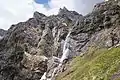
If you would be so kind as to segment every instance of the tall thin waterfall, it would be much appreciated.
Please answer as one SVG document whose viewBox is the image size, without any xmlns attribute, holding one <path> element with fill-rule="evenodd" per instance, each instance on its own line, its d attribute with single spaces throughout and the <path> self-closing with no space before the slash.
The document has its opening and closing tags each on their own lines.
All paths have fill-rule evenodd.
<svg viewBox="0 0 120 80">
<path fill-rule="evenodd" d="M 49 78 L 46 77 L 47 73 L 46 71 L 40 80 L 54 80 L 54 78 L 57 74 L 57 71 L 58 73 L 61 68 L 65 59 L 68 59 L 70 52 L 70 37 L 69 39 L 71 32 L 71 31 L 74 27 L 73 25 L 73 27 L 69 32 L 66 37 L 65 42 L 64 40 L 63 50 L 62 54 L 63 53 L 61 58 L 60 59 L 56 57 L 55 58 L 59 60 L 58 66 L 54 68 L 54 69 L 51 75 L 53 75 Z M 75 27 L 78 23 L 78 20 L 75 25 Z M 54 58 L 54 57 L 53 56 L 53 58 Z"/>
<path fill-rule="evenodd" d="M 45 72 L 43 76 L 42 76 L 40 80 L 52 80 L 54 77 L 56 72 L 59 71 L 59 70 L 63 64 L 63 61 L 66 59 L 68 59 L 69 53 L 69 46 L 70 46 L 69 42 L 69 38 L 71 31 L 69 31 L 68 35 L 67 35 L 65 40 L 64 43 L 63 48 L 63 52 L 61 53 L 63 53 L 61 58 L 59 59 L 58 57 L 59 61 L 59 65 L 55 68 L 54 68 L 51 78 L 48 78 L 46 77 L 47 73 Z"/>
<path fill-rule="evenodd" d="M 61 64 L 65 59 L 67 59 L 69 55 L 69 49 L 70 45 L 69 42 L 69 38 L 71 31 L 69 31 L 68 35 L 67 35 L 65 40 L 64 43 L 63 50 L 63 54 L 60 60 Z"/>
<path fill-rule="evenodd" d="M 54 78 L 56 72 L 60 72 L 59 71 L 63 64 L 63 61 L 66 59 L 68 59 L 69 53 L 69 46 L 70 46 L 69 42 L 69 38 L 71 31 L 69 31 L 68 35 L 66 37 L 63 47 L 63 54 L 61 58 L 60 59 L 60 63 L 59 64 L 54 70 L 52 74 L 52 75 L 51 80 L 52 80 L 52 78 Z"/>
</svg>

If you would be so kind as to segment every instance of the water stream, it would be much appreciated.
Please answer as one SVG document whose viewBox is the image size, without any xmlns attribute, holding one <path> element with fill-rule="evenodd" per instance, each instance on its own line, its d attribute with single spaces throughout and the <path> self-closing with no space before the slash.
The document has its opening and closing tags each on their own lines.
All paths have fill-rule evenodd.
<svg viewBox="0 0 120 80">
<path fill-rule="evenodd" d="M 70 44 L 69 43 L 69 38 L 71 31 L 69 31 L 68 35 L 67 35 L 65 40 L 64 43 L 63 48 L 63 52 L 61 53 L 63 53 L 61 58 L 60 59 L 58 58 L 57 57 L 55 58 L 59 60 L 59 63 L 57 67 L 55 67 L 52 73 L 52 74 L 51 78 L 48 78 L 46 77 L 47 73 L 46 71 L 43 76 L 42 76 L 40 80 L 53 80 L 53 79 L 55 76 L 58 71 L 59 73 L 59 71 L 63 64 L 63 61 L 66 59 L 68 59 L 70 49 L 69 48 Z"/>
<path fill-rule="evenodd" d="M 75 26 L 77 26 L 79 22 L 79 21 L 78 19 L 75 23 L 75 24 L 69 31 L 69 32 L 66 37 L 64 43 L 63 48 L 63 52 L 61 53 L 63 53 L 61 58 L 55 57 L 54 56 L 52 57 L 58 60 L 58 66 L 54 68 L 53 72 L 52 73 L 50 78 L 47 78 L 47 72 L 45 72 L 43 76 L 42 76 L 40 80 L 56 80 L 54 79 L 55 77 L 58 73 L 64 64 L 63 65 L 64 61 L 64 60 L 68 59 L 68 58 L 70 54 L 70 50 L 71 52 L 70 47 L 71 47 L 70 44 L 70 36 L 71 32 Z"/>
</svg>

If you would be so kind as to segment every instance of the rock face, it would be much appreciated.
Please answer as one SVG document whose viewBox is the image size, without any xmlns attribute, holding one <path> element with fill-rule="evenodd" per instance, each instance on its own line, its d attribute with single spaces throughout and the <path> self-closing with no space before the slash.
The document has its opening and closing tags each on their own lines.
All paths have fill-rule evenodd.
<svg viewBox="0 0 120 80">
<path fill-rule="evenodd" d="M 2 29 L 0 29 L 0 40 L 6 35 L 7 31 Z"/>
<path fill-rule="evenodd" d="M 55 66 L 59 64 L 59 60 L 62 56 L 63 54 L 63 50 L 68 33 L 70 32 L 69 39 L 69 54 L 67 60 L 67 61 L 63 61 L 63 63 L 67 63 L 68 60 L 70 60 L 74 57 L 81 54 L 85 53 L 91 46 L 96 46 L 96 48 L 106 47 L 107 48 L 114 46 L 118 44 L 119 44 L 120 39 L 120 18 L 119 20 L 120 14 L 120 7 L 118 3 L 120 3 L 117 1 L 110 1 L 106 2 L 100 3 L 94 6 L 93 12 L 92 12 L 85 16 L 83 16 L 74 11 L 70 11 L 65 8 L 61 9 L 60 10 L 58 14 L 59 15 L 46 16 L 38 12 L 35 12 L 33 18 L 32 18 L 25 22 L 21 22 L 15 25 L 12 25 L 2 40 L 0 40 L 0 80 L 40 80 L 43 75 L 46 71 L 47 74 L 44 76 L 50 77 L 54 70 Z M 61 72 L 65 70 L 64 64 L 62 67 L 64 67 L 62 71 Z"/>
<path fill-rule="evenodd" d="M 0 36 L 4 36 L 7 32 L 6 30 L 0 29 Z"/>
</svg>

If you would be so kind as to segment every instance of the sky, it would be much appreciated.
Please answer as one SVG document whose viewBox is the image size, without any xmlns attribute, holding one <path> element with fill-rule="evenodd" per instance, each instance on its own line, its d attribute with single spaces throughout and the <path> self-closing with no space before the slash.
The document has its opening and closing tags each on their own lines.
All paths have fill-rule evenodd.
<svg viewBox="0 0 120 80">
<path fill-rule="evenodd" d="M 1 0 L 0 3 L 0 28 L 5 29 L 5 30 L 9 29 L 12 24 L 17 24 L 19 22 L 23 22 L 27 20 L 32 17 L 34 12 L 37 11 L 44 14 L 48 16 L 53 14 L 57 14 L 59 10 L 59 8 L 63 8 L 64 6 L 70 10 L 77 11 L 79 13 L 84 15 L 92 11 L 93 7 L 96 3 L 102 2 L 104 0 Z"/>
<path fill-rule="evenodd" d="M 35 0 L 36 3 L 43 4 L 48 3 L 49 0 Z"/>
</svg>

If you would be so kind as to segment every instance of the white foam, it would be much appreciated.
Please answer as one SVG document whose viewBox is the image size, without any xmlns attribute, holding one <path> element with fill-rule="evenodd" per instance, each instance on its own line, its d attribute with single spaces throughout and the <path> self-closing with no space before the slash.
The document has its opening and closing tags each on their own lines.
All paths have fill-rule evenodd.
<svg viewBox="0 0 120 80">
<path fill-rule="evenodd" d="M 40 80 L 46 80 L 47 79 L 46 76 L 47 73 L 45 72 L 41 78 Z"/>
<path fill-rule="evenodd" d="M 69 55 L 69 49 L 67 48 L 64 52 L 60 60 L 61 64 L 65 59 L 67 59 Z"/>
<path fill-rule="evenodd" d="M 63 55 L 65 51 L 68 46 L 67 46 L 69 39 L 70 33 L 71 33 L 70 31 L 66 37 L 65 41 L 64 42 L 63 51 Z"/>
</svg>

